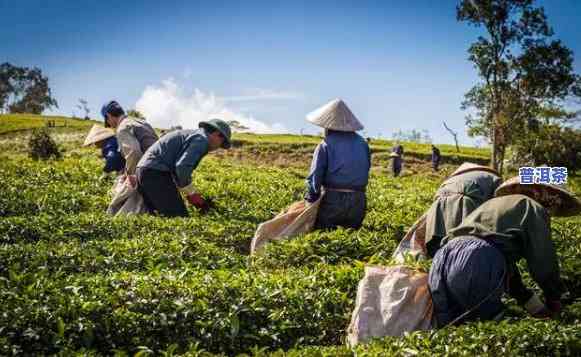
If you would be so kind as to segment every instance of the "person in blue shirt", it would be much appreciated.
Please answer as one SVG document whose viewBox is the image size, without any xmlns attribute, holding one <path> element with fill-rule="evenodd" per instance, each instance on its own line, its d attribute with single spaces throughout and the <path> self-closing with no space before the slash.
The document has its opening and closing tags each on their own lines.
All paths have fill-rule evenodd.
<svg viewBox="0 0 581 357">
<path fill-rule="evenodd" d="M 227 123 L 219 119 L 213 119 L 206 122 L 201 122 L 198 130 L 175 130 L 164 135 L 145 152 L 138 163 L 136 172 L 138 189 L 143 196 L 145 204 L 151 212 L 168 217 L 182 217 L 189 215 L 180 194 L 180 191 L 185 194 L 187 199 L 190 204 L 203 211 L 207 210 L 208 202 L 192 187 L 192 173 L 206 154 L 221 147 L 227 149 L 231 146 L 231 129 Z"/>
<path fill-rule="evenodd" d="M 104 174 L 101 177 L 111 176 L 109 175 L 123 171 L 125 166 L 125 161 L 119 150 L 117 141 L 113 130 L 95 125 L 94 125 L 87 136 L 83 145 L 85 146 L 94 145 L 101 149 L 101 155 L 105 162 L 103 169 Z"/>
<path fill-rule="evenodd" d="M 102 142 L 101 147 L 102 156 L 105 160 L 105 165 L 103 169 L 104 173 L 108 174 L 114 172 L 122 172 L 125 166 L 125 161 L 119 150 L 117 140 L 115 136 L 106 139 Z"/>
<path fill-rule="evenodd" d="M 439 149 L 434 145 L 432 145 L 432 154 L 431 158 L 433 170 L 437 172 L 439 170 L 439 166 L 441 161 L 441 154 Z"/>
<path fill-rule="evenodd" d="M 394 177 L 398 177 L 401 173 L 403 164 L 403 160 L 404 150 L 402 145 L 398 143 L 392 150 L 392 155 L 390 155 L 393 159 L 392 167 L 393 175 Z"/>
<path fill-rule="evenodd" d="M 323 195 L 315 225 L 316 229 L 334 228 L 340 226 L 354 228 L 360 228 L 364 219 L 366 210 L 366 197 L 365 193 L 369 177 L 371 155 L 368 144 L 365 139 L 355 132 L 364 128 L 342 100 L 336 99 L 307 116 L 307 120 L 325 129 L 325 136 L 314 152 L 310 173 L 306 179 L 307 191 L 305 198 L 307 202 L 312 203 L 316 201 Z"/>
</svg>

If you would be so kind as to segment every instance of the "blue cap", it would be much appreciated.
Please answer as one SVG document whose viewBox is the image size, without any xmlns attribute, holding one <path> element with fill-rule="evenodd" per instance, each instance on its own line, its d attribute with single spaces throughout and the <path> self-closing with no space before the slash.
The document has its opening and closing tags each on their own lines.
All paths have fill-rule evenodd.
<svg viewBox="0 0 581 357">
<path fill-rule="evenodd" d="M 101 113 L 105 121 L 105 126 L 107 126 L 106 120 L 107 118 L 107 114 L 113 112 L 119 112 L 124 113 L 123 109 L 118 102 L 117 102 L 113 100 L 103 105 L 101 109 Z"/>
</svg>

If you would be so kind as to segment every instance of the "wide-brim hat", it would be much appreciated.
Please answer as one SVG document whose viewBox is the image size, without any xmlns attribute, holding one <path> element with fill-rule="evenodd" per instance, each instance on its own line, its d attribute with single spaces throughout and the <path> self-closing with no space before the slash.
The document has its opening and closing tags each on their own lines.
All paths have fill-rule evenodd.
<svg viewBox="0 0 581 357">
<path fill-rule="evenodd" d="M 217 130 L 221 133 L 224 138 L 224 141 L 222 145 L 223 149 L 229 149 L 231 146 L 231 130 L 229 124 L 224 121 L 220 119 L 212 119 L 208 121 L 203 121 L 199 123 L 199 128 L 208 128 L 212 129 Z"/>
<path fill-rule="evenodd" d="M 490 167 L 476 164 L 468 162 L 465 162 L 453 172 L 450 177 L 456 176 L 467 172 L 476 171 L 485 171 L 493 174 L 499 177 L 501 177 L 501 176 L 497 171 Z"/>
<path fill-rule="evenodd" d="M 310 113 L 306 117 L 307 121 L 326 129 L 348 132 L 353 132 L 364 129 L 364 127 L 358 119 L 341 99 L 335 99 Z"/>
<path fill-rule="evenodd" d="M 99 142 L 109 138 L 115 136 L 115 132 L 111 129 L 100 126 L 95 124 L 90 130 L 82 146 L 88 146 Z"/>
<path fill-rule="evenodd" d="M 496 189 L 495 196 L 497 197 L 514 194 L 523 194 L 535 199 L 546 208 L 551 210 L 552 214 L 556 216 L 572 216 L 581 213 L 581 201 L 572 193 L 566 189 L 564 185 L 560 185 L 545 183 L 521 184 L 519 175 L 506 181 Z M 559 195 L 560 198 L 557 202 L 549 198 L 555 194 Z M 547 191 L 550 195 L 535 194 L 535 191 Z"/>
</svg>

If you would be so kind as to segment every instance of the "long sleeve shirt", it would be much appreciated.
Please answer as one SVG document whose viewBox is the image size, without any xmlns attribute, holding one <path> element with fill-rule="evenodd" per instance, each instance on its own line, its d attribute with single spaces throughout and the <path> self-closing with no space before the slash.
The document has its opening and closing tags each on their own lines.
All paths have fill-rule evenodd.
<svg viewBox="0 0 581 357">
<path fill-rule="evenodd" d="M 158 137 L 153 128 L 146 121 L 131 117 L 125 117 L 119 125 L 116 131 L 116 135 L 119 145 L 120 150 L 126 162 L 126 174 L 134 174 L 136 166 L 145 151 L 157 141 Z"/>
<path fill-rule="evenodd" d="M 101 149 L 102 153 L 102 156 L 105 160 L 105 165 L 103 169 L 104 172 L 107 173 L 115 171 L 122 171 L 125 166 L 125 161 L 120 152 L 119 151 L 117 141 L 115 137 L 111 137 L 106 139 Z"/>
<path fill-rule="evenodd" d="M 441 160 L 441 156 L 440 151 L 438 148 L 434 148 L 432 151 L 432 155 L 431 160 L 433 164 L 439 164 Z"/>
<path fill-rule="evenodd" d="M 534 200 L 524 195 L 517 194 L 494 198 L 486 202 L 473 212 L 456 228 L 450 231 L 444 239 L 443 243 L 456 237 L 469 235 L 488 240 L 505 255 L 511 276 L 509 283 L 509 293 L 517 299 L 523 305 L 532 294 L 522 283 L 516 264 L 520 259 L 525 258 L 530 275 L 543 291 L 545 296 L 549 300 L 559 300 L 562 293 L 562 285 L 556 251 L 551 239 L 550 218 L 545 208 Z"/>
<path fill-rule="evenodd" d="M 322 187 L 326 187 L 338 189 L 350 189 L 358 191 L 365 191 L 368 182 L 371 160 L 369 147 L 366 141 L 356 133 L 350 132 L 329 131 L 327 135 L 324 139 L 317 147 L 314 153 L 309 175 L 306 180 L 307 192 L 305 199 L 309 202 L 313 202 L 318 199 L 322 191 Z"/>
<path fill-rule="evenodd" d="M 178 188 L 182 188 L 189 185 L 192 180 L 192 173 L 198 165 L 202 158 L 208 153 L 209 143 L 206 132 L 201 128 L 196 130 L 176 130 L 165 135 L 161 138 L 147 150 L 137 165 L 138 168 L 147 168 L 171 173 Z"/>
<path fill-rule="evenodd" d="M 455 176 L 450 177 L 442 183 L 436 193 L 434 202 L 428 211 L 426 219 L 426 247 L 430 256 L 434 256 L 439 247 L 441 241 L 451 229 L 456 228 L 463 220 L 466 217 L 486 201 L 492 198 L 497 187 L 501 184 L 502 180 L 497 176 L 491 173 L 484 171 L 471 171 Z"/>
</svg>

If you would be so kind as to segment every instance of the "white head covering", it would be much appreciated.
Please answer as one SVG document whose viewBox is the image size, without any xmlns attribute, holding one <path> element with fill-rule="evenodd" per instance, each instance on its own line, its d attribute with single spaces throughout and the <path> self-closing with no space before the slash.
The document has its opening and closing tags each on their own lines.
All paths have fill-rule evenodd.
<svg viewBox="0 0 581 357">
<path fill-rule="evenodd" d="M 355 132 L 364 128 L 360 121 L 355 116 L 341 99 L 335 99 L 316 110 L 310 113 L 306 117 L 307 121 L 323 128 L 338 131 Z"/>
<path fill-rule="evenodd" d="M 112 129 L 103 127 L 95 124 L 91 129 L 86 138 L 84 142 L 83 146 L 88 146 L 96 143 L 111 137 L 115 136 L 115 132 Z"/>
</svg>

